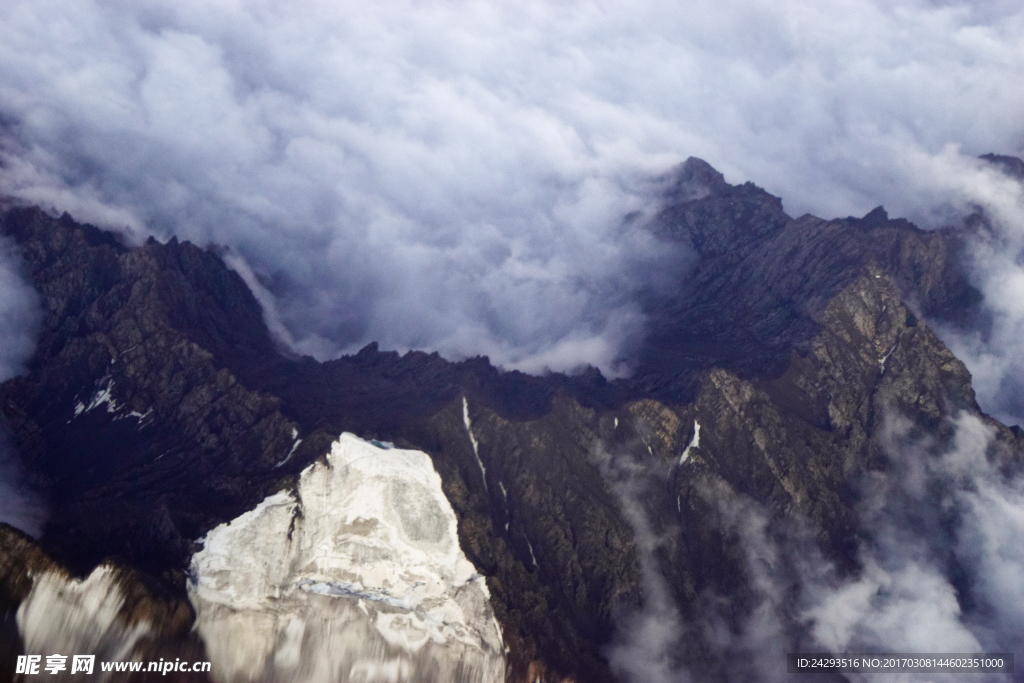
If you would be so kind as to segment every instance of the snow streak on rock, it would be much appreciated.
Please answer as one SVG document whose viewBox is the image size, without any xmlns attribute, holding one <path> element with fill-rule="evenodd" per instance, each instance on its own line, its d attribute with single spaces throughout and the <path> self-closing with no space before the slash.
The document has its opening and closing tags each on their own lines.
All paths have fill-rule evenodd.
<svg viewBox="0 0 1024 683">
<path fill-rule="evenodd" d="M 295 490 L 270 496 L 254 509 L 208 533 L 204 548 L 193 557 L 189 593 L 197 612 L 197 629 L 204 640 L 215 676 L 221 681 L 289 680 L 322 683 L 333 681 L 446 681 L 472 683 L 503 681 L 505 671 L 503 638 L 490 606 L 487 585 L 459 548 L 456 518 L 428 456 L 418 451 L 379 448 L 346 433 L 335 442 L 326 458 L 305 469 Z"/>
<path fill-rule="evenodd" d="M 685 463 L 690 456 L 692 449 L 699 448 L 700 438 L 699 440 L 700 432 L 700 424 L 696 419 L 694 422 L 694 434 L 690 442 L 680 457 L 679 464 L 681 465 Z"/>
<path fill-rule="evenodd" d="M 140 430 L 152 416 L 152 408 L 147 409 L 144 414 L 137 411 L 126 411 L 124 406 L 115 399 L 113 393 L 115 382 L 111 376 L 107 375 L 101 381 L 87 404 L 81 401 L 77 402 L 74 407 L 74 415 L 73 419 L 90 412 L 102 406 L 106 406 L 106 412 L 114 415 L 114 421 L 130 417 L 138 420 Z"/>
<path fill-rule="evenodd" d="M 472 430 L 472 423 L 469 414 L 468 400 L 463 396 L 463 421 L 468 435 L 471 442 L 474 455 L 480 469 L 485 491 L 489 491 L 486 474 L 486 469 L 479 455 L 479 444 Z"/>
</svg>

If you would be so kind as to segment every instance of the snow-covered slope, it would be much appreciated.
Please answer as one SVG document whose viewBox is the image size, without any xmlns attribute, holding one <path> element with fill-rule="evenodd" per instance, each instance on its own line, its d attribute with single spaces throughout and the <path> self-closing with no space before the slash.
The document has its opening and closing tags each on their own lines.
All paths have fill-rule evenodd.
<svg viewBox="0 0 1024 683">
<path fill-rule="evenodd" d="M 477 683 L 504 680 L 505 664 L 501 633 L 490 606 L 487 585 L 459 548 L 455 514 L 442 491 L 440 479 L 427 454 L 368 443 L 346 432 L 332 446 L 331 453 L 302 472 L 297 490 L 271 495 L 250 512 L 212 530 L 193 559 L 190 595 L 197 612 L 197 628 L 206 645 L 215 678 L 224 681 L 285 680 L 324 683 L 331 681 L 443 681 Z"/>
</svg>

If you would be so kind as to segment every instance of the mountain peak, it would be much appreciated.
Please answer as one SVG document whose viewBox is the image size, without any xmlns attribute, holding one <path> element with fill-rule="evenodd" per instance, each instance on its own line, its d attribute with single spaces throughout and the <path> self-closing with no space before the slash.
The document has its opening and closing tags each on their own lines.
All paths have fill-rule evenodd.
<svg viewBox="0 0 1024 683">
<path fill-rule="evenodd" d="M 1015 156 L 1003 155 L 990 153 L 979 156 L 979 158 L 994 165 L 1001 171 L 1009 176 L 1019 180 L 1024 180 L 1024 160 Z"/>
<path fill-rule="evenodd" d="M 866 214 L 860 221 L 861 225 L 872 227 L 881 225 L 888 221 L 889 217 L 887 212 L 883 206 L 879 205 Z"/>
<path fill-rule="evenodd" d="M 729 189 L 729 184 L 725 181 L 724 176 L 707 162 L 699 158 L 691 156 L 684 162 L 678 166 L 669 174 L 670 184 L 666 194 L 672 201 L 679 202 L 700 199 Z"/>
</svg>

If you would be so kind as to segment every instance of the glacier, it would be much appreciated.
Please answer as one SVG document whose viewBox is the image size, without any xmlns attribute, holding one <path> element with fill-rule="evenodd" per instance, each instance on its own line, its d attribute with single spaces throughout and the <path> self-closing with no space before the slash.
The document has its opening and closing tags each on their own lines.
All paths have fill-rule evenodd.
<svg viewBox="0 0 1024 683">
<path fill-rule="evenodd" d="M 429 457 L 424 452 L 395 448 L 385 449 L 345 432 L 334 442 L 328 454 L 305 469 L 292 489 L 271 495 L 250 511 L 209 531 L 191 562 L 188 591 L 196 613 L 196 629 L 205 644 L 215 680 L 224 683 L 273 680 L 324 682 L 332 681 L 497 683 L 505 678 L 505 648 L 485 581 L 459 547 L 456 518 Z"/>
</svg>

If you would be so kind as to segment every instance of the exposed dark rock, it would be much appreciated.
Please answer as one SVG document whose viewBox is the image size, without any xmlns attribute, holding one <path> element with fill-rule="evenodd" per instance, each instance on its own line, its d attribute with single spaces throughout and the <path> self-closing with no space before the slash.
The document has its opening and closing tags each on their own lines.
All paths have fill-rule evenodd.
<svg viewBox="0 0 1024 683">
<path fill-rule="evenodd" d="M 509 420 L 472 395 L 465 403 L 487 479 L 477 462 L 469 432 L 464 423 L 462 401 L 454 402 L 408 434 L 408 440 L 430 451 L 445 483 L 446 492 L 461 520 L 460 537 L 468 556 L 488 577 L 510 643 L 520 643 L 511 665 L 524 677 L 531 662 L 538 659 L 554 670 L 578 675 L 583 680 L 609 680 L 597 646 L 609 640 L 614 627 L 613 609 L 638 602 L 639 583 L 631 531 L 619 512 L 618 501 L 609 489 L 592 457 L 600 438 L 597 415 L 563 394 L 555 395 L 549 413 L 535 420 Z"/>
</svg>

